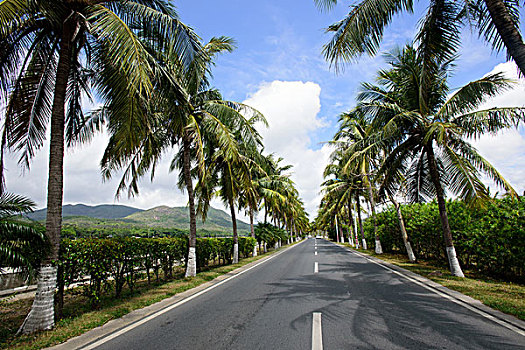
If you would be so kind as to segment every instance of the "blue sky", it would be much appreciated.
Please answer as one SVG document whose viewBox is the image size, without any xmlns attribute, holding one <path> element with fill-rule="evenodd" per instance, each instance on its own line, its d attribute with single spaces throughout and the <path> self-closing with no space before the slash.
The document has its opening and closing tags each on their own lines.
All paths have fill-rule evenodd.
<svg viewBox="0 0 525 350">
<path fill-rule="evenodd" d="M 319 11 L 312 0 L 275 0 L 253 1 L 227 0 L 179 0 L 174 3 L 183 22 L 191 26 L 205 42 L 214 36 L 230 36 L 236 40 L 237 48 L 234 52 L 220 56 L 215 64 L 213 85 L 221 90 L 225 99 L 246 102 L 261 110 L 270 122 L 270 129 L 260 131 L 265 138 L 268 152 L 274 152 L 285 158 L 284 163 L 295 165 L 293 177 L 312 217 L 319 201 L 319 185 L 322 180 L 321 174 L 330 150 L 321 143 L 330 139 L 335 132 L 337 116 L 353 106 L 360 82 L 372 80 L 377 70 L 385 66 L 382 55 L 372 58 L 364 56 L 355 64 L 347 64 L 343 73 L 336 74 L 322 56 L 321 48 L 330 38 L 330 34 L 325 34 L 324 28 L 342 18 L 348 11 L 349 1 L 342 1 L 331 11 Z M 91 144 L 69 152 L 66 156 L 64 203 L 82 203 L 91 204 L 116 203 L 114 195 L 118 178 L 102 184 L 98 165 L 107 138 L 102 134 Z M 498 66 L 506 61 L 506 55 L 493 53 L 489 47 L 466 29 L 463 36 L 461 56 L 457 61 L 457 71 L 450 81 L 450 87 L 457 87 L 491 72 L 497 66 L 517 76 L 513 65 Z M 525 161 L 525 136 L 522 132 L 511 131 L 496 139 L 488 137 L 476 142 L 483 154 L 486 150 L 489 159 L 506 175 L 521 193 L 525 187 L 525 171 L 521 168 Z M 120 198 L 119 203 L 145 208 L 161 205 L 186 205 L 186 197 L 175 188 L 175 176 L 167 171 L 168 156 L 160 167 L 153 183 L 146 179 L 141 184 L 141 195 L 136 198 Z M 7 176 L 8 190 L 32 197 L 40 207 L 45 206 L 45 180 L 47 176 L 47 149 L 43 149 L 35 159 L 31 171 L 23 176 L 13 160 L 7 164 L 10 171 Z M 388 51 L 397 46 L 402 46 L 412 40 L 425 5 L 424 1 L 419 3 L 414 15 L 406 14 L 396 17 L 386 31 L 381 52 Z M 491 105 L 523 105 L 525 86 L 522 80 L 519 89 L 502 97 Z M 212 204 L 221 207 L 217 201 Z"/>
<path fill-rule="evenodd" d="M 212 36 L 227 35 L 237 40 L 237 49 L 232 53 L 221 56 L 214 71 L 214 83 L 223 93 L 225 98 L 240 101 L 256 91 L 262 82 L 270 82 L 275 80 L 292 81 L 311 81 L 321 85 L 321 118 L 327 118 L 332 124 L 338 114 L 353 105 L 353 100 L 360 82 L 372 80 L 378 68 L 385 65 L 381 56 L 373 58 L 364 55 L 357 64 L 347 64 L 344 73 L 336 74 L 322 56 L 321 51 L 322 47 L 329 39 L 331 34 L 326 34 L 324 28 L 342 18 L 348 11 L 349 1 L 342 1 L 331 11 L 319 11 L 312 0 L 285 0 L 245 1 L 235 0 L 223 1 L 203 0 L 175 1 L 181 19 L 193 28 L 207 42 Z M 464 38 L 462 54 L 458 62 L 457 75 L 452 78 L 451 86 L 456 86 L 480 77 L 490 71 L 495 65 L 506 61 L 503 54 L 496 54 L 467 29 Z M 414 35 L 418 21 L 425 9 L 425 1 L 419 3 L 414 15 L 406 14 L 396 17 L 385 33 L 381 52 L 389 51 L 396 46 L 401 46 L 411 41 Z M 328 127 L 312 136 L 314 142 L 324 141 L 332 136 L 334 128 Z"/>
</svg>

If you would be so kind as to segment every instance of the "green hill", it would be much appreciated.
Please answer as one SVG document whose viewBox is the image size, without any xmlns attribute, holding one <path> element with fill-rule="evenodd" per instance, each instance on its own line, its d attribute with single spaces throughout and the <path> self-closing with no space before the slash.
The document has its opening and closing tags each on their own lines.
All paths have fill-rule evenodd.
<svg viewBox="0 0 525 350">
<path fill-rule="evenodd" d="M 143 210 L 123 205 L 104 205 L 90 206 L 82 204 L 78 204 L 76 205 L 64 205 L 62 211 L 63 217 L 80 216 L 84 216 L 93 218 L 108 219 L 116 219 L 123 218 L 132 214 Z M 26 215 L 29 219 L 38 221 L 45 220 L 47 212 L 47 209 L 42 209 Z"/>
<path fill-rule="evenodd" d="M 152 227 L 156 227 L 175 228 L 183 230 L 189 230 L 189 215 L 187 207 L 174 207 L 160 206 L 150 209 L 132 214 L 124 218 L 127 222 L 133 222 Z M 231 220 L 231 216 L 221 210 L 210 207 L 205 224 L 201 220 L 197 219 L 197 229 L 215 232 L 217 231 L 226 232 L 231 232 L 232 225 Z M 239 232 L 249 232 L 250 228 L 248 224 L 238 220 L 237 223 Z"/>
<path fill-rule="evenodd" d="M 147 210 L 143 210 L 131 207 L 119 205 L 105 205 L 91 206 L 80 204 L 76 205 L 63 205 L 63 222 L 65 226 L 78 227 L 92 230 L 121 229 L 132 231 L 134 228 L 141 229 L 148 228 L 175 229 L 187 232 L 189 231 L 189 220 L 188 209 L 185 207 L 174 207 L 160 206 Z M 204 224 L 201 219 L 197 219 L 197 230 L 202 234 L 209 232 L 222 232 L 226 234 L 231 234 L 232 226 L 230 215 L 221 210 L 210 207 L 207 218 Z M 45 220 L 46 213 L 46 209 L 41 209 L 26 216 L 32 220 L 41 221 Z M 240 234 L 246 234 L 250 232 L 250 228 L 247 223 L 237 220 L 238 230 Z"/>
</svg>

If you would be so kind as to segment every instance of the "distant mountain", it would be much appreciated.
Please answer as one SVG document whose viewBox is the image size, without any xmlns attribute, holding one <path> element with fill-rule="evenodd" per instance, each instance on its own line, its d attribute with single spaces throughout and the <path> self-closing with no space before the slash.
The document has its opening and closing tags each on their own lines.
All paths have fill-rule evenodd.
<svg viewBox="0 0 525 350">
<path fill-rule="evenodd" d="M 189 230 L 189 217 L 188 208 L 184 207 L 174 207 L 160 206 L 150 209 L 132 214 L 124 218 L 127 222 L 131 221 L 152 227 L 164 227 L 168 228 L 173 227 L 185 230 Z M 197 222 L 197 230 L 218 231 L 231 232 L 232 227 L 231 216 L 221 210 L 210 207 L 206 221 L 204 225 L 198 217 Z M 237 224 L 239 232 L 248 232 L 250 229 L 250 225 L 237 219 Z"/>
<path fill-rule="evenodd" d="M 140 227 L 173 228 L 184 231 L 189 231 L 189 217 L 188 208 L 184 207 L 176 207 L 160 206 L 147 210 L 143 210 L 127 206 L 119 205 L 105 205 L 91 206 L 80 204 L 76 205 L 63 205 L 63 217 L 64 224 L 86 227 L 95 227 L 102 228 L 119 227 L 123 228 Z M 231 233 L 232 227 L 231 216 L 223 211 L 210 207 L 205 224 L 197 217 L 197 230 L 202 231 Z M 47 209 L 41 209 L 27 215 L 28 218 L 39 221 L 45 220 Z M 239 233 L 248 233 L 250 230 L 249 224 L 237 219 L 237 224 Z"/>
<path fill-rule="evenodd" d="M 104 205 L 90 206 L 82 204 L 75 205 L 64 205 L 62 210 L 63 212 L 63 217 L 80 216 L 103 219 L 120 219 L 143 210 L 123 205 Z M 47 209 L 42 209 L 26 215 L 29 219 L 40 221 L 46 219 Z"/>
</svg>

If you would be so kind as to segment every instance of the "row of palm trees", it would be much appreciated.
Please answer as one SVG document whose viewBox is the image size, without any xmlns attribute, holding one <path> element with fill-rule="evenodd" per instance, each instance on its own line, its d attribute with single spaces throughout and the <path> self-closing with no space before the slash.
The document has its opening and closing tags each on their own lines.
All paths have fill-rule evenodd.
<svg viewBox="0 0 525 350">
<path fill-rule="evenodd" d="M 55 317 L 53 303 L 57 274 L 55 262 L 58 258 L 62 219 L 64 149 L 90 140 L 95 132 L 106 126 L 110 136 L 101 164 L 103 178 L 108 179 L 123 172 L 116 194 L 139 194 L 139 180 L 149 172 L 153 180 L 157 163 L 167 154 L 172 156 L 170 171 L 179 171 L 178 186 L 187 192 L 190 217 L 189 249 L 186 276 L 194 276 L 196 272 L 196 227 L 197 213 L 204 221 L 212 197 L 218 195 L 231 210 L 234 241 L 234 261 L 239 260 L 235 212 L 242 209 L 249 214 L 253 228 L 254 217 L 263 205 L 267 217 L 292 232 L 304 231 L 308 222 L 304 208 L 292 181 L 272 155 L 264 156 L 262 139 L 256 128 L 256 123 L 267 124 L 264 116 L 255 109 L 237 102 L 225 101 L 218 90 L 209 86 L 214 59 L 218 54 L 234 50 L 234 41 L 226 37 L 217 37 L 204 44 L 191 28 L 182 23 L 170 2 L 163 0 L 119 0 L 103 1 L 81 0 L 2 0 L 0 4 L 0 104 L 6 106 L 2 120 L 1 151 L 10 150 L 20 153 L 20 163 L 28 168 L 33 156 L 43 145 L 49 128 L 50 144 L 46 231 L 51 250 L 43 260 L 38 276 L 37 293 L 31 310 L 20 330 L 24 333 L 53 328 Z M 87 113 L 82 107 L 85 99 L 101 101 L 101 107 Z M 5 191 L 2 180 L 0 194 Z M 0 171 L 3 178 L 3 160 Z"/>
<path fill-rule="evenodd" d="M 525 119 L 525 108 L 501 108 L 479 109 L 483 102 L 512 86 L 512 82 L 500 74 L 491 74 L 453 91 L 447 85 L 460 45 L 460 33 L 461 19 L 472 19 L 474 5 L 484 21 L 479 29 L 497 44 L 501 40 L 485 12 L 489 1 L 465 2 L 439 1 L 430 1 L 427 15 L 422 21 L 414 43 L 385 56 L 389 67 L 378 72 L 375 83 L 363 83 L 357 98 L 357 107 L 339 117 L 340 128 L 330 143 L 335 147 L 325 173 L 327 179 L 323 184 L 323 197 L 316 223 L 324 227 L 332 225 L 336 216 L 348 218 L 349 227 L 354 228 L 352 210 L 357 211 L 358 226 L 364 239 L 361 218 L 361 198 L 367 198 L 376 238 L 376 253 L 382 253 L 374 217 L 376 202 L 393 204 L 398 214 L 400 230 L 410 260 L 415 260 L 406 232 L 399 202 L 400 198 L 413 202 L 437 199 L 446 250 L 452 275 L 464 276 L 456 256 L 445 204 L 446 191 L 472 205 L 480 205 L 491 197 L 482 180 L 482 175 L 492 180 L 512 196 L 516 196 L 514 189 L 490 163 L 480 155 L 470 142 L 486 133 L 494 134 L 504 128 L 515 127 Z M 364 1 L 353 7 L 347 18 L 328 29 L 336 32 L 331 42 L 324 47 L 327 57 L 334 64 L 351 58 L 363 52 L 375 53 L 384 29 L 394 13 L 404 10 L 412 11 L 412 2 L 398 1 L 386 2 Z M 337 1 L 319 1 L 326 5 Z"/>
</svg>

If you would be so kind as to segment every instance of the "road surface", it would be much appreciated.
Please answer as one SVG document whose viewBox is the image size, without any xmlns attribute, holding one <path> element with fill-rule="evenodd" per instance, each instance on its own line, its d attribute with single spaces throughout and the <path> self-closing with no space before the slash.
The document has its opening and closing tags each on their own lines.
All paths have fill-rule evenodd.
<svg viewBox="0 0 525 350">
<path fill-rule="evenodd" d="M 114 335 L 92 344 L 89 348 L 113 350 L 174 349 L 298 349 L 525 349 L 524 336 L 407 279 L 339 246 L 324 240 L 313 238 L 299 244 L 246 272 L 179 306 L 129 330 L 118 336 Z"/>
</svg>

